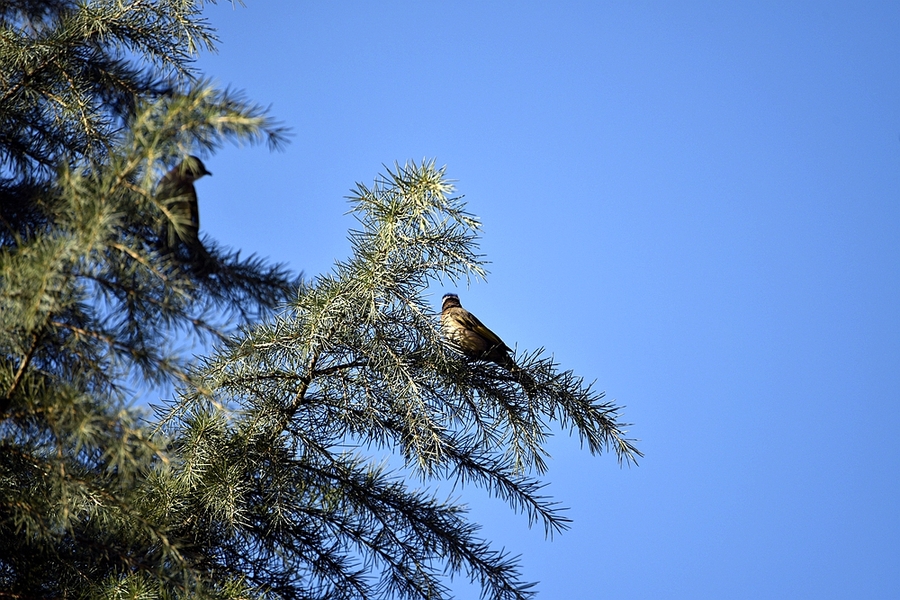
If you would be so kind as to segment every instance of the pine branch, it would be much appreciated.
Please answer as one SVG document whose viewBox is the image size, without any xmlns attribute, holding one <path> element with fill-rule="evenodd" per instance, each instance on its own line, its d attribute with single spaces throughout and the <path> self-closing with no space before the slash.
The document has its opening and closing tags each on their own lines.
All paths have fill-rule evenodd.
<svg viewBox="0 0 900 600">
<path fill-rule="evenodd" d="M 579 434 L 593 453 L 614 449 L 622 460 L 631 460 L 640 453 L 625 439 L 616 408 L 538 352 L 517 359 L 521 373 L 448 353 L 436 317 L 423 299 L 428 285 L 445 277 L 477 277 L 484 274 L 475 247 L 477 220 L 468 215 L 441 171 L 430 164 L 399 166 L 371 187 L 357 186 L 353 210 L 363 227 L 351 233 L 352 257 L 302 287 L 286 312 L 248 329 L 208 359 L 168 418 L 167 429 L 178 444 L 193 513 L 210 515 L 194 536 L 210 530 L 227 533 L 210 541 L 210 551 L 227 546 L 222 566 L 231 572 L 256 572 L 255 584 L 276 586 L 280 594 L 299 597 L 309 590 L 347 598 L 446 598 L 443 574 L 466 574 L 490 598 L 510 600 L 531 597 L 531 585 L 521 582 L 516 562 L 476 537 L 477 526 L 467 521 L 460 506 L 410 491 L 407 479 L 448 480 L 458 486 L 479 486 L 526 514 L 530 524 L 540 521 L 549 537 L 570 526 L 557 503 L 541 495 L 542 485 L 527 474 L 546 470 L 543 447 L 554 419 Z M 392 478 L 361 455 L 364 449 L 381 448 L 402 456 L 403 478 Z M 292 582 L 282 577 L 286 572 L 303 574 Z"/>
</svg>

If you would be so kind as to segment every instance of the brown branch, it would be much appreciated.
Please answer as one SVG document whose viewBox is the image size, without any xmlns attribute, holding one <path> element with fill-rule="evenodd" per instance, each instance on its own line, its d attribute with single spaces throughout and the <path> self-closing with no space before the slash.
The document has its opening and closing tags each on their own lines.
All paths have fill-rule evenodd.
<svg viewBox="0 0 900 600">
<path fill-rule="evenodd" d="M 32 334 L 32 342 L 30 347 L 21 361 L 16 373 L 13 381 L 6 395 L 5 400 L 10 401 L 12 397 L 24 376 L 24 375 L 37 348 L 39 339 L 39 334 L 36 332 Z"/>
<path fill-rule="evenodd" d="M 319 355 L 318 353 L 312 356 L 309 363 L 308 374 L 300 378 L 301 384 L 290 406 L 290 412 L 292 413 L 303 403 L 304 397 L 313 378 L 315 373 L 315 367 L 318 361 Z"/>
<path fill-rule="evenodd" d="M 341 370 L 364 366 L 368 365 L 368 361 L 363 359 L 348 363 L 336 365 L 324 369 L 313 371 L 312 376 L 314 377 L 322 375 L 330 375 Z"/>
</svg>

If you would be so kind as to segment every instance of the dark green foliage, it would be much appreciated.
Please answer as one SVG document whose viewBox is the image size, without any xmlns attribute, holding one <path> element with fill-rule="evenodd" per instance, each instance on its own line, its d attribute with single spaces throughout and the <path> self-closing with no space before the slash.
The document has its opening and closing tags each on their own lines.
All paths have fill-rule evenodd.
<svg viewBox="0 0 900 600">
<path fill-rule="evenodd" d="M 112 149 L 106 164 L 81 167 L 59 166 L 56 179 L 39 199 L 49 224 L 32 237 L 15 236 L 15 242 L 0 251 L 0 406 L 4 449 L 14 461 L 5 461 L 8 472 L 0 481 L 0 534 L 10 552 L 0 570 L 0 585 L 36 594 L 37 577 L 52 598 L 61 590 L 94 589 L 98 582 L 122 572 L 151 573 L 157 582 L 175 577 L 171 570 L 191 572 L 168 533 L 165 512 L 148 516 L 146 475 L 156 462 L 169 460 L 150 440 L 150 432 L 127 407 L 133 400 L 132 384 L 142 388 L 189 381 L 188 365 L 178 345 L 219 333 L 236 316 L 246 320 L 287 299 L 295 284 L 280 267 L 269 267 L 254 257 L 244 260 L 209 243 L 209 263 L 201 275 L 178 255 L 160 251 L 159 233 L 165 218 L 151 190 L 161 170 L 154 157 L 191 140 L 165 137 L 140 128 L 160 111 L 175 121 L 204 115 L 212 130 L 224 114 L 230 124 L 219 134 L 246 137 L 242 128 L 253 134 L 261 120 L 222 107 L 221 96 L 202 87 L 179 97 L 140 107 L 123 150 Z M 152 146 L 142 145 L 152 135 Z"/>
<path fill-rule="evenodd" d="M 127 588 L 158 596 L 242 590 L 239 579 L 205 580 L 192 565 L 184 541 L 172 536 L 168 515 L 153 503 L 148 474 L 168 461 L 164 439 L 152 440 L 152 427 L 131 407 L 138 395 L 190 381 L 184 349 L 211 336 L 217 339 L 238 322 L 252 320 L 286 299 L 296 286 L 284 270 L 208 243 L 210 260 L 201 274 L 184 256 L 160 252 L 159 233 L 167 219 L 152 191 L 162 172 L 190 150 L 210 150 L 228 139 L 280 142 L 284 135 L 255 105 L 189 77 L 193 45 L 212 43 L 211 32 L 197 17 L 197 7 L 191 2 L 12 2 L 0 8 L 0 373 L 0 596 L 53 598 L 114 595 Z"/>
<path fill-rule="evenodd" d="M 7 0 L 0 9 L 0 137 L 0 166 L 11 171 L 13 183 L 49 174 L 61 160 L 102 159 L 139 100 L 171 93 L 191 76 L 190 64 L 199 47 L 212 48 L 214 33 L 200 17 L 197 3 L 177 1 L 132 2 L 98 1 L 85 3 L 68 0 Z"/>
</svg>

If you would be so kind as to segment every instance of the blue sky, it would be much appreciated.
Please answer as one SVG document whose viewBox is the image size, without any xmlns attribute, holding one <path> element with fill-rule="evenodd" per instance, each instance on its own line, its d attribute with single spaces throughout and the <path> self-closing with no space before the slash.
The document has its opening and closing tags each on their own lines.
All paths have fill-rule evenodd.
<svg viewBox="0 0 900 600">
<path fill-rule="evenodd" d="M 553 438 L 547 491 L 570 508 L 574 528 L 551 541 L 496 501 L 466 494 L 487 538 L 521 555 L 526 579 L 537 580 L 542 598 L 900 598 L 900 125 L 900 3 L 490 2 L 275 3 L 247 0 L 247 7 L 209 6 L 206 13 L 221 39 L 218 55 L 202 55 L 197 67 L 220 85 L 243 90 L 295 131 L 287 151 L 228 147 L 206 162 L 214 177 L 199 182 L 203 232 L 230 246 L 287 263 L 311 276 L 349 253 L 346 195 L 357 180 L 369 184 L 385 164 L 432 157 L 447 170 L 485 227 L 481 248 L 491 262 L 488 282 L 456 290 L 465 305 L 519 351 L 546 347 L 563 366 L 593 381 L 621 405 L 646 457 L 637 468 L 619 469 L 613 456 L 592 457 L 568 436 Z M 477 588 L 460 585 L 459 598 L 478 598 Z"/>
</svg>

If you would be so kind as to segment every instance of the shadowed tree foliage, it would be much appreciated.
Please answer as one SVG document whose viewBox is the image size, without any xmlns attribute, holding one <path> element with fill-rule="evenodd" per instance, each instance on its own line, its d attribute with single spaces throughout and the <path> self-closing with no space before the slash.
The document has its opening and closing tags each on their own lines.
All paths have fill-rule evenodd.
<svg viewBox="0 0 900 600">
<path fill-rule="evenodd" d="M 61 165 L 106 164 L 111 150 L 121 142 L 140 103 L 178 97 L 186 88 L 210 86 L 198 81 L 192 63 L 200 49 L 214 49 L 214 31 L 200 15 L 204 2 L 195 0 L 7 0 L 0 4 L 0 213 L 0 243 L 12 243 L 11 233 L 29 234 L 53 215 L 42 214 L 39 198 Z M 263 115 L 260 109 L 226 93 L 220 99 L 225 116 L 230 111 L 260 118 L 256 134 L 275 146 L 284 141 L 283 131 Z M 190 127 L 206 148 L 217 143 L 219 126 L 201 120 L 180 122 L 181 126 Z M 172 131 L 158 132 L 171 138 Z"/>
<path fill-rule="evenodd" d="M 25 597 L 59 597 L 62 592 L 93 595 L 105 578 L 152 573 L 157 583 L 173 578 L 173 567 L 197 580 L 166 530 L 166 516 L 147 502 L 146 476 L 155 462 L 168 460 L 130 406 L 139 392 L 189 380 L 189 363 L 183 352 L 185 344 L 219 336 L 237 320 L 247 322 L 287 299 L 296 286 L 283 270 L 251 257 L 247 261 L 207 240 L 209 259 L 201 274 L 185 256 L 161 250 L 166 218 L 153 191 L 163 167 L 157 159 L 194 140 L 178 126 L 171 138 L 145 129 L 147 123 L 202 119 L 222 137 L 246 138 L 259 128 L 259 119 L 223 108 L 220 94 L 201 87 L 178 97 L 139 107 L 123 149 L 111 148 L 106 163 L 74 167 L 64 164 L 39 198 L 48 225 L 0 250 L 0 448 L 3 458 L 0 474 L 0 586 Z M 183 580 L 175 588 L 191 589 Z M 228 126 L 215 125 L 223 117 Z"/>
<path fill-rule="evenodd" d="M 483 276 L 475 240 L 478 226 L 433 163 L 400 165 L 369 188 L 359 185 L 351 201 L 361 228 L 351 233 L 353 255 L 330 273 L 303 284 L 278 266 L 229 250 L 201 233 L 202 251 L 168 243 L 174 201 L 156 186 L 163 174 L 191 153 L 206 156 L 226 141 L 283 143 L 285 132 L 255 105 L 194 76 L 189 64 L 197 49 L 213 45 L 212 32 L 191 0 L 12 0 L 0 9 L 0 347 L 0 598 L 448 598 L 447 577 L 467 576 L 490 598 L 525 598 L 532 593 L 513 559 L 482 540 L 461 506 L 428 491 L 428 484 L 445 481 L 484 488 L 552 533 L 568 527 L 556 504 L 540 494 L 545 442 L 553 427 L 577 433 L 591 452 L 614 451 L 622 463 L 641 456 L 624 435 L 617 408 L 539 350 L 514 359 L 531 384 L 523 391 L 519 376 L 495 364 L 464 357 L 445 345 L 429 294 L 434 284 Z M 177 396 L 155 420 L 134 409 L 136 398 L 176 388 Z M 185 358 L 186 348 L 212 340 L 218 349 L 197 365 Z M 389 472 L 372 454 L 394 453 L 398 470 Z"/>
<path fill-rule="evenodd" d="M 111 142 L 134 111 L 136 101 L 171 93 L 191 76 L 190 64 L 199 47 L 212 48 L 213 32 L 199 16 L 199 3 L 178 1 L 139 1 L 7 0 L 0 9 L 2 44 L 0 57 L 0 166 L 12 172 L 7 184 L 49 175 L 61 161 L 87 157 L 95 160 L 106 155 Z"/>
<path fill-rule="evenodd" d="M 189 63 L 197 46 L 212 43 L 211 32 L 198 17 L 197 3 L 177 1 L 89 2 L 14 0 L 0 6 L 0 541 L 0 597 L 49 598 L 135 594 L 141 589 L 152 595 L 241 594 L 240 580 L 204 581 L 186 558 L 181 541 L 170 538 L 166 516 L 149 503 L 148 473 L 169 458 L 132 405 L 138 396 L 190 379 L 184 350 L 261 315 L 286 299 L 297 285 L 283 268 L 239 255 L 205 239 L 210 259 L 200 273 L 184 253 L 161 251 L 160 231 L 165 231 L 168 216 L 154 189 L 162 173 L 191 151 L 208 152 L 227 140 L 283 142 L 285 134 L 256 106 L 191 77 Z"/>
</svg>

